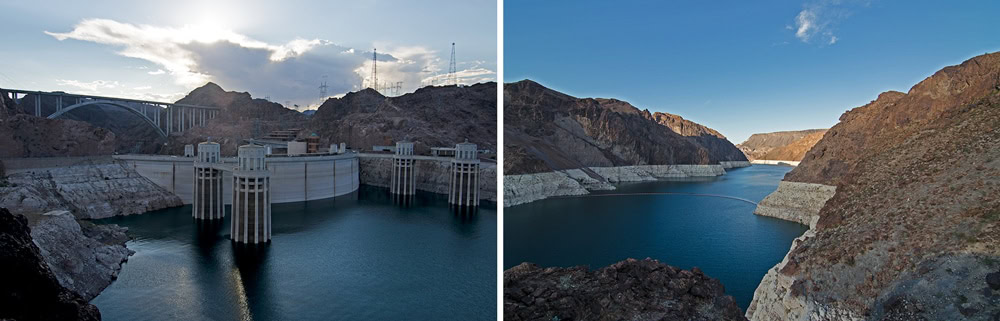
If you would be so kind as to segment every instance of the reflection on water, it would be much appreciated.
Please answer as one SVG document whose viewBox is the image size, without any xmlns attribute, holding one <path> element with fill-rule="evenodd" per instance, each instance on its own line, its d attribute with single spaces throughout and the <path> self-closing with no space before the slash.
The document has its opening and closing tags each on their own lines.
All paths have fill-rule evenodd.
<svg viewBox="0 0 1000 321">
<path fill-rule="evenodd" d="M 754 291 L 767 270 L 780 261 L 788 250 L 793 239 L 805 231 L 807 227 L 795 223 L 753 215 L 754 205 L 775 189 L 789 167 L 757 165 L 748 168 L 728 170 L 726 176 L 624 184 L 614 191 L 594 192 L 599 195 L 626 194 L 630 195 L 552 199 L 506 208 L 504 213 L 504 267 L 509 268 L 526 261 L 545 266 L 564 266 L 587 265 L 598 268 L 629 258 L 653 258 L 665 263 L 687 269 L 697 266 L 710 276 L 720 279 L 725 286 L 727 294 L 732 295 L 744 310 L 748 307 Z M 703 195 L 734 197 L 707 197 Z"/>
<path fill-rule="evenodd" d="M 496 207 L 485 207 L 473 212 L 459 212 L 448 206 L 446 196 L 419 193 L 403 204 L 395 203 L 386 189 L 362 186 L 359 192 L 335 199 L 272 205 L 273 240 L 269 244 L 254 246 L 238 245 L 229 241 L 229 218 L 213 221 L 197 221 L 190 217 L 190 205 L 127 217 L 113 218 L 97 221 L 127 226 L 135 239 L 127 245 L 137 252 L 124 266 L 118 280 L 93 300 L 106 320 L 165 319 L 205 320 L 341 319 L 491 319 L 495 315 Z"/>
</svg>

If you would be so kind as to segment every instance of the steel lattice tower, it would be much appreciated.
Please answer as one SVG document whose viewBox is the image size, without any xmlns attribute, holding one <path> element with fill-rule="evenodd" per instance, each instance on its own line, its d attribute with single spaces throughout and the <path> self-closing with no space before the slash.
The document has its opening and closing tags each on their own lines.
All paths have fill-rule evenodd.
<svg viewBox="0 0 1000 321">
<path fill-rule="evenodd" d="M 377 91 L 378 91 L 377 84 L 377 49 L 373 49 L 373 56 L 372 76 L 371 86 L 369 86 Z"/>
<path fill-rule="evenodd" d="M 323 75 L 322 78 L 321 85 L 319 86 L 320 94 L 320 104 L 322 104 L 324 99 L 327 97 L 327 91 L 328 87 L 327 82 L 327 75 Z"/>
<path fill-rule="evenodd" d="M 457 74 L 455 54 L 455 44 L 453 41 L 452 46 L 452 48 L 450 61 L 449 72 L 449 77 L 452 83 L 453 84 L 457 86 L 458 85 L 457 78 Z"/>
</svg>

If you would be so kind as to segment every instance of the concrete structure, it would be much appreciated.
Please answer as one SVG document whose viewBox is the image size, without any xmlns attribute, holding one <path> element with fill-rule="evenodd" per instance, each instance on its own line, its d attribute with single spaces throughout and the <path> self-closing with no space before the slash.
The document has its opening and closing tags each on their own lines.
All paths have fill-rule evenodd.
<svg viewBox="0 0 1000 321">
<path fill-rule="evenodd" d="M 336 143 L 332 144 L 329 147 L 328 153 L 333 154 L 339 154 L 339 148 L 338 144 L 334 144 Z"/>
<path fill-rule="evenodd" d="M 414 145 L 412 142 L 397 142 L 395 148 L 395 153 L 393 159 L 393 170 L 392 179 L 390 185 L 390 190 L 391 194 L 408 196 L 415 194 L 415 186 L 414 163 L 413 155 Z"/>
<path fill-rule="evenodd" d="M 358 153 L 346 153 L 339 155 L 316 155 L 289 157 L 282 155 L 275 155 L 267 158 L 268 168 L 271 173 L 270 183 L 272 203 L 284 203 L 323 199 L 349 194 L 357 191 L 360 183 Z M 162 155 L 114 155 L 114 159 L 123 161 L 125 165 L 134 169 L 140 174 L 166 190 L 180 197 L 184 204 L 193 204 L 194 158 Z M 221 164 L 214 164 L 215 168 L 221 170 L 224 182 L 232 181 L 233 168 L 239 164 L 236 157 L 221 158 Z M 232 204 L 232 184 L 224 183 L 224 204 Z M 386 174 L 386 182 L 390 181 Z"/>
<path fill-rule="evenodd" d="M 432 156 L 454 156 L 456 152 L 456 149 L 451 147 L 433 147 L 432 146 L 431 151 Z"/>
<path fill-rule="evenodd" d="M 307 144 L 306 149 L 306 153 L 315 154 L 313 153 L 318 153 L 319 147 L 319 137 L 314 133 L 308 137 L 304 139 L 305 143 Z"/>
<path fill-rule="evenodd" d="M 288 141 L 287 144 L 287 155 L 292 156 L 306 154 L 307 152 L 307 143 L 300 141 Z"/>
<path fill-rule="evenodd" d="M 338 154 L 342 154 L 347 152 L 346 145 L 346 143 L 342 142 L 339 145 L 339 147 Z"/>
<path fill-rule="evenodd" d="M 195 152 L 194 147 L 192 144 L 186 144 L 184 147 L 184 157 L 193 157 L 195 156 Z"/>
<path fill-rule="evenodd" d="M 270 175 L 267 165 L 264 146 L 246 145 L 238 147 L 238 159 L 239 165 L 233 172 L 233 197 L 231 235 L 231 239 L 239 243 L 252 244 L 266 243 L 270 241 L 271 235 L 271 220 Z"/>
<path fill-rule="evenodd" d="M 117 107 L 142 117 L 145 122 L 156 129 L 158 134 L 165 137 L 174 132 L 181 132 L 196 126 L 202 126 L 215 117 L 221 108 L 215 107 L 181 104 L 166 103 L 142 100 L 64 93 L 66 92 L 48 92 L 0 88 L 0 92 L 23 106 L 27 104 L 34 104 L 34 116 L 55 119 L 72 110 L 92 105 L 103 105 Z M 43 104 L 48 107 L 54 105 L 54 108 L 43 108 Z M 160 119 L 166 117 L 165 121 Z"/>
<path fill-rule="evenodd" d="M 449 193 L 449 203 L 461 207 L 475 207 L 479 205 L 479 173 L 480 161 L 478 157 L 477 145 L 470 143 L 466 140 L 466 142 L 457 144 L 454 149 L 455 155 L 451 163 L 452 173 L 451 189 Z"/>
<path fill-rule="evenodd" d="M 212 142 L 203 142 L 198 145 L 197 155 L 197 159 L 194 163 L 194 173 L 192 209 L 192 216 L 197 219 L 205 219 L 209 220 L 222 219 L 224 216 L 224 203 L 223 170 L 215 168 L 222 163 L 220 149 L 220 144 Z"/>
</svg>

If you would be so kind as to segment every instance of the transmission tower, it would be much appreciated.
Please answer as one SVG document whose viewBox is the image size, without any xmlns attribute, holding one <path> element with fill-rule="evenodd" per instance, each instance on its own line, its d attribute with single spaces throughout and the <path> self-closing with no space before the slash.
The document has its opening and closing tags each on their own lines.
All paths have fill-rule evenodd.
<svg viewBox="0 0 1000 321">
<path fill-rule="evenodd" d="M 377 49 L 373 49 L 373 55 L 372 76 L 371 74 L 372 79 L 370 84 L 372 85 L 371 88 L 376 89 L 374 90 L 378 91 L 377 72 Z"/>
<path fill-rule="evenodd" d="M 449 73 L 448 79 L 449 78 L 453 84 L 457 86 L 458 82 L 457 81 L 457 74 L 456 76 L 457 71 L 456 67 L 455 50 L 455 44 L 453 41 L 452 46 L 450 62 Z"/>
<path fill-rule="evenodd" d="M 327 91 L 328 87 L 327 82 L 327 75 L 323 75 L 321 83 L 319 87 L 320 93 L 320 104 L 322 104 L 324 99 L 327 97 Z"/>
</svg>

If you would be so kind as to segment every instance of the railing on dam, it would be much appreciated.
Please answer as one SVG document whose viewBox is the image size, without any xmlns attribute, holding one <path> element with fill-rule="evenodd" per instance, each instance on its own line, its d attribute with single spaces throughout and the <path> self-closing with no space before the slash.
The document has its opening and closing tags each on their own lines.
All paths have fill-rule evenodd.
<svg viewBox="0 0 1000 321">
<path fill-rule="evenodd" d="M 325 155 L 290 157 L 268 157 L 267 166 L 271 176 L 272 203 L 284 203 L 323 199 L 348 194 L 357 190 L 360 184 L 358 157 L 355 152 L 337 155 Z M 197 158 L 191 157 L 160 155 L 115 155 L 115 159 L 125 162 L 126 166 L 130 166 L 141 175 L 180 197 L 185 204 L 190 204 L 193 200 L 194 162 Z M 222 158 L 222 163 L 214 165 L 223 171 L 225 183 L 232 181 L 232 170 L 237 164 L 236 157 Z M 232 184 L 224 184 L 225 204 L 232 204 Z"/>
</svg>

